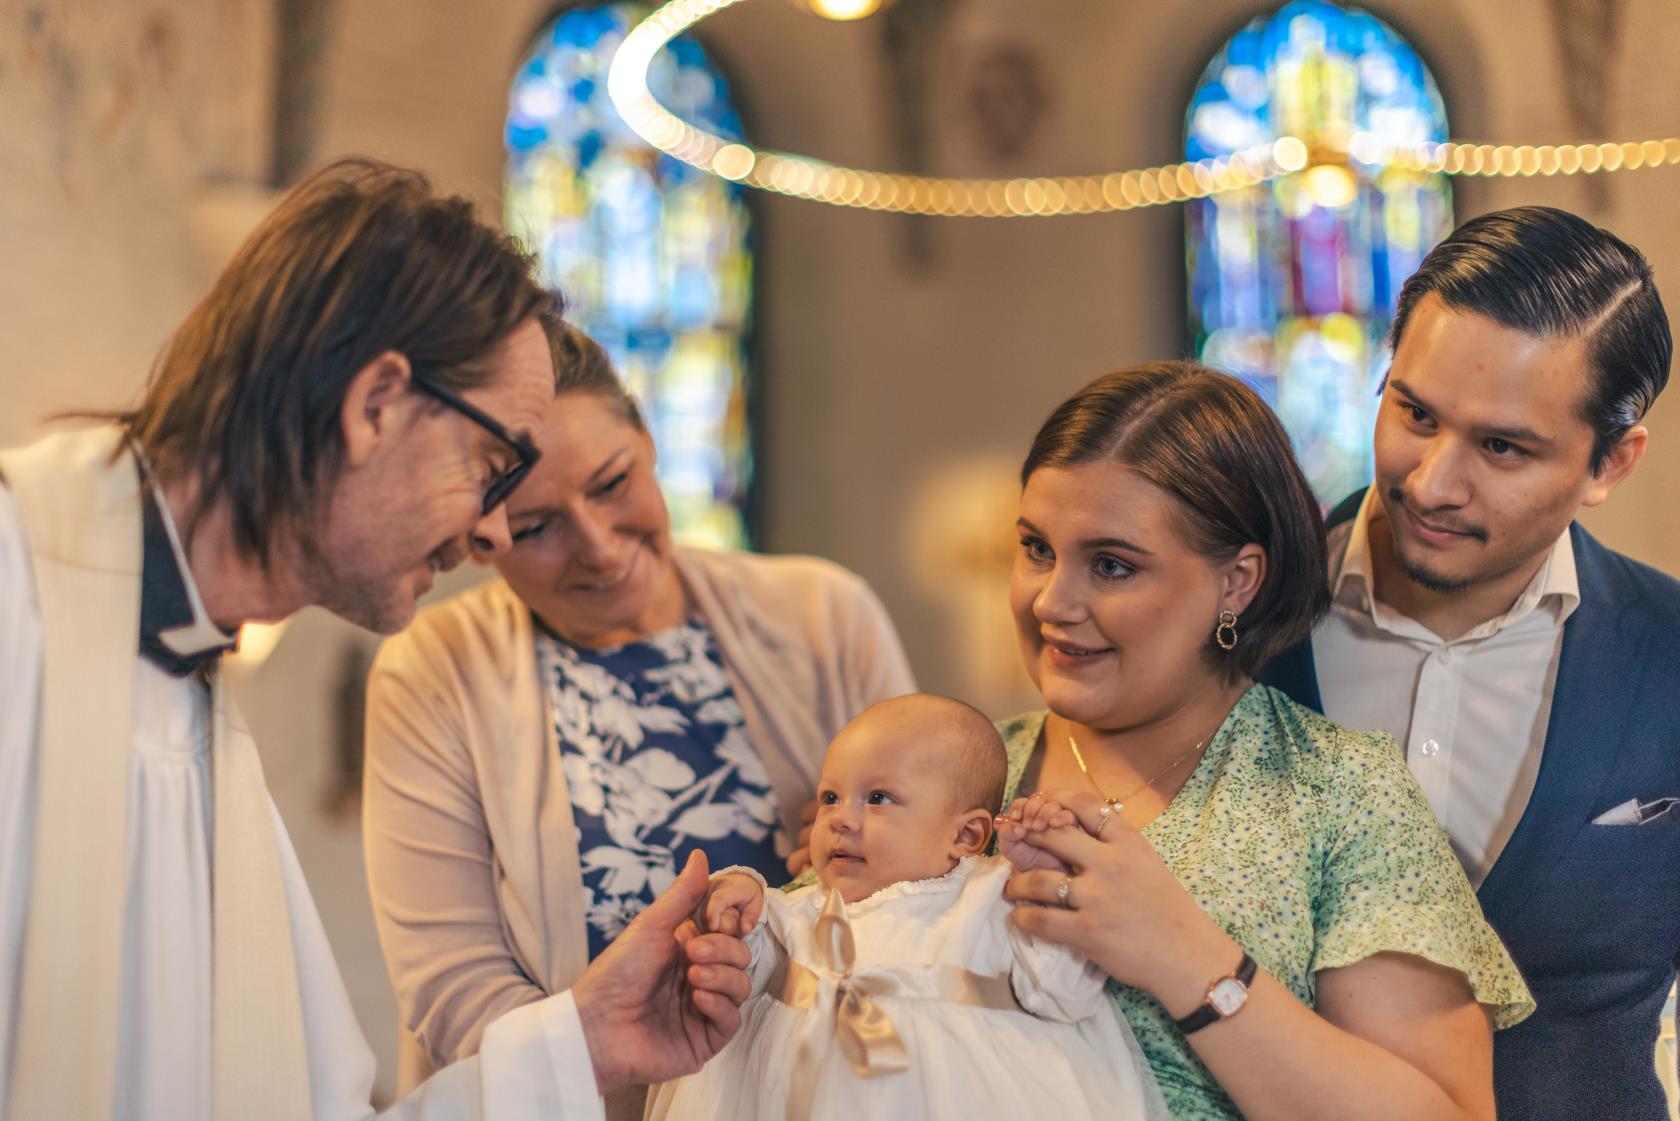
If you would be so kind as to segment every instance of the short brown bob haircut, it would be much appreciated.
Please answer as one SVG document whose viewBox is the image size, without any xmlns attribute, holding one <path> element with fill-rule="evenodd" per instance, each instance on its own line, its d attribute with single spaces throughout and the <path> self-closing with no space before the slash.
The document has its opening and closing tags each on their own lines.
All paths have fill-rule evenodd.
<svg viewBox="0 0 1680 1121">
<path fill-rule="evenodd" d="M 558 302 L 533 279 L 530 256 L 510 238 L 478 219 L 466 198 L 438 196 L 422 174 L 369 159 L 345 159 L 316 172 L 292 188 L 245 242 L 163 349 L 139 406 L 116 417 L 163 481 L 195 476 L 204 482 L 186 530 L 219 498 L 229 505 L 234 543 L 241 554 L 268 564 L 275 529 L 283 524 L 307 543 L 322 494 L 335 479 L 343 452 L 340 413 L 350 381 L 384 351 L 401 352 L 415 369 L 458 393 L 483 385 L 499 344 L 533 315 L 559 316 Z"/>
<path fill-rule="evenodd" d="M 1326 572 L 1326 542 L 1320 508 L 1295 459 L 1283 427 L 1261 398 L 1238 378 L 1190 362 L 1162 360 L 1103 375 L 1076 393 L 1052 413 L 1036 435 L 1020 473 L 1023 487 L 1038 468 L 1072 466 L 1104 460 L 1123 464 L 1178 500 L 1187 543 L 1195 551 L 1219 563 L 1231 559 L 1245 544 L 1258 544 L 1267 556 L 1266 572 L 1258 592 L 1237 620 L 1238 644 L 1229 653 L 1214 646 L 1212 620 L 1207 621 L 1209 662 L 1224 668 L 1232 678 L 1251 677 L 1271 658 L 1304 640 L 1330 603 Z"/>
</svg>

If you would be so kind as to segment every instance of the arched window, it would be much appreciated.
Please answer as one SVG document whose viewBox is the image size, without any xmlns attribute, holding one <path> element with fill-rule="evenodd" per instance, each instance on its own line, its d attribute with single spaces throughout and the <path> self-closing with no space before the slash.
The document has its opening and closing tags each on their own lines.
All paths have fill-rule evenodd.
<svg viewBox="0 0 1680 1121">
<path fill-rule="evenodd" d="M 1278 410 L 1320 501 L 1332 504 L 1371 480 L 1370 443 L 1378 385 L 1389 359 L 1385 342 L 1400 285 L 1452 226 L 1451 194 L 1445 175 L 1412 172 L 1386 163 L 1381 154 L 1388 147 L 1446 140 L 1446 113 L 1435 82 L 1414 50 L 1391 29 L 1368 13 L 1319 0 L 1298 0 L 1240 30 L 1215 56 L 1196 87 L 1185 121 L 1187 158 L 1225 157 L 1238 150 L 1292 136 L 1305 143 L 1308 159 L 1304 170 L 1263 185 L 1190 202 L 1186 209 L 1190 326 L 1200 360 L 1242 375 Z"/>
<path fill-rule="evenodd" d="M 729 548 L 747 545 L 746 505 L 754 458 L 747 414 L 746 334 L 750 321 L 752 284 L 751 223 L 741 186 L 694 170 L 648 146 L 626 127 L 606 94 L 606 69 L 621 39 L 649 10 L 633 3 L 606 3 L 567 8 L 539 35 L 513 80 L 505 132 L 508 163 L 504 194 L 507 228 L 536 252 L 544 283 L 566 296 L 569 318 L 603 345 L 641 404 L 659 452 L 658 474 L 680 538 Z M 684 36 L 660 54 L 649 80 L 654 94 L 682 118 L 734 139 L 742 132 L 725 81 L 697 42 Z"/>
</svg>

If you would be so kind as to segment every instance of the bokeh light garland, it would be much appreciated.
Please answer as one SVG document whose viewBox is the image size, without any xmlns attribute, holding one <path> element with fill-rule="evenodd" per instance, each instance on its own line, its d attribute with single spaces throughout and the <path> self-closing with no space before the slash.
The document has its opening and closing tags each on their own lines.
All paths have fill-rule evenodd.
<svg viewBox="0 0 1680 1121">
<path fill-rule="evenodd" d="M 1176 203 L 1245 187 L 1304 170 L 1338 166 L 1336 161 L 1387 162 L 1420 172 L 1487 177 L 1546 176 L 1601 173 L 1680 164 L 1680 138 L 1624 142 L 1523 146 L 1447 142 L 1408 149 L 1388 148 L 1367 134 L 1353 136 L 1345 153 L 1315 153 L 1293 135 L 1222 158 L 1091 175 L 1001 179 L 972 179 L 914 176 L 844 167 L 801 155 L 757 149 L 697 128 L 668 111 L 649 91 L 648 71 L 664 44 L 709 17 L 744 0 L 670 0 L 629 32 L 612 61 L 607 90 L 627 125 L 651 145 L 696 168 L 751 187 L 832 205 L 901 213 L 961 217 L 1036 217 L 1113 212 Z"/>
</svg>

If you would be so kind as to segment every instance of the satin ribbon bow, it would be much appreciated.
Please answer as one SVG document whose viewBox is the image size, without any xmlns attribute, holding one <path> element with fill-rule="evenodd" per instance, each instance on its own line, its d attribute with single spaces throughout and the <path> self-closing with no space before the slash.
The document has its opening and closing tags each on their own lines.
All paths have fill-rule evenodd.
<svg viewBox="0 0 1680 1121">
<path fill-rule="evenodd" d="M 1006 1011 L 1019 1010 L 1007 975 L 982 976 L 949 964 L 916 970 L 874 969 L 857 972 L 854 937 L 840 892 L 830 889 L 815 928 L 819 972 L 790 960 L 781 987 L 771 986 L 776 998 L 795 1008 L 811 1008 L 832 991 L 834 1004 L 833 1033 L 852 1072 L 863 1079 L 900 1072 L 909 1067 L 908 1048 L 884 1009 L 875 1001 L 879 996 L 940 1000 Z M 790 1088 L 789 1121 L 809 1121 L 827 1033 L 819 1028 L 808 1034 L 798 1049 Z"/>
</svg>

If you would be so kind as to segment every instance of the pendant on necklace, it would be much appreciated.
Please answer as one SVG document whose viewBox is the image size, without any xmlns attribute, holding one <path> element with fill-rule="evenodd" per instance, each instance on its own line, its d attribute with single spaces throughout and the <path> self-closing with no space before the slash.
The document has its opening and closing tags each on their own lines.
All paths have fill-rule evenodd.
<svg viewBox="0 0 1680 1121">
<path fill-rule="evenodd" d="M 1117 814 L 1123 809 L 1123 800 L 1140 793 L 1176 770 L 1178 766 L 1201 750 L 1206 743 L 1205 739 L 1197 742 L 1191 749 L 1177 758 L 1166 768 L 1133 789 L 1118 797 L 1111 797 L 1097 782 L 1087 765 L 1074 737 L 1070 733 L 1067 738 L 1070 749 L 1081 772 L 1102 800 L 1105 806 L 1112 807 L 1112 812 Z"/>
</svg>

